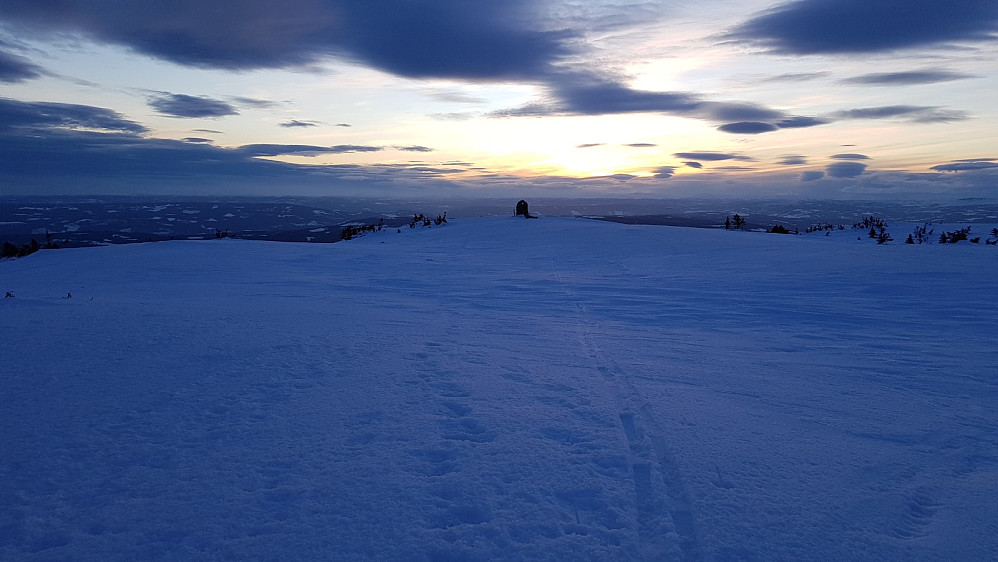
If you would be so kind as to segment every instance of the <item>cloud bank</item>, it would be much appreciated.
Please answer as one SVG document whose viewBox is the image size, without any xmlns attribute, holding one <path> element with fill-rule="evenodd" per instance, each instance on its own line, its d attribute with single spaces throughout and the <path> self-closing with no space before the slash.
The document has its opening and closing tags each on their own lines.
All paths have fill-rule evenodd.
<svg viewBox="0 0 998 562">
<path fill-rule="evenodd" d="M 960 160 L 945 164 L 937 165 L 930 168 L 933 170 L 943 172 L 962 172 L 998 168 L 998 158 L 981 158 L 979 159 L 970 159 Z"/>
<path fill-rule="evenodd" d="M 184 118 L 216 118 L 238 114 L 236 108 L 229 103 L 207 97 L 199 97 L 181 94 L 160 93 L 151 97 L 148 103 L 150 107 L 159 113 L 173 117 Z"/>
<path fill-rule="evenodd" d="M 778 53 L 798 55 L 864 53 L 886 52 L 960 41 L 985 41 L 993 39 L 998 31 L 998 3 L 986 0 L 881 0 L 796 0 L 766 11 L 748 20 L 726 34 L 728 39 L 766 49 Z"/>
<path fill-rule="evenodd" d="M 861 175 L 866 169 L 867 165 L 859 162 L 836 162 L 827 166 L 826 171 L 827 175 L 834 178 L 849 178 Z"/>
<path fill-rule="evenodd" d="M 13 83 L 17 83 L 40 77 L 45 73 L 40 67 L 19 56 L 0 50 L 0 82 Z"/>
<path fill-rule="evenodd" d="M 112 0 L 60 3 L 14 0 L 5 3 L 3 19 L 43 32 L 68 32 L 86 35 L 98 41 L 126 46 L 141 53 L 187 66 L 240 70 L 302 66 L 333 56 L 352 60 L 402 76 L 476 79 L 533 78 L 548 73 L 551 62 L 569 53 L 570 33 L 533 28 L 535 6 L 527 0 L 481 3 L 447 0 L 357 2 L 353 0 L 288 0 L 279 3 L 236 0 L 164 0 L 156 2 L 119 2 Z"/>
</svg>

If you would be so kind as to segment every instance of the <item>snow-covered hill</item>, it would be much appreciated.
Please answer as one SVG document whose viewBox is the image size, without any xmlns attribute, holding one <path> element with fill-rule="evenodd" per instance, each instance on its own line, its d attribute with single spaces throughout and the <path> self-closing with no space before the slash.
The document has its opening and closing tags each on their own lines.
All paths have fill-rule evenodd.
<svg viewBox="0 0 998 562">
<path fill-rule="evenodd" d="M 421 230 L 388 231 L 332 245 L 213 240 L 58 250 L 0 262 L 0 291 L 15 294 L 0 303 L 0 558 L 10 560 L 988 560 L 998 554 L 998 325 L 998 250 L 983 244 L 876 245 L 851 231 L 799 236 L 624 225 L 575 219 L 482 218 Z"/>
</svg>

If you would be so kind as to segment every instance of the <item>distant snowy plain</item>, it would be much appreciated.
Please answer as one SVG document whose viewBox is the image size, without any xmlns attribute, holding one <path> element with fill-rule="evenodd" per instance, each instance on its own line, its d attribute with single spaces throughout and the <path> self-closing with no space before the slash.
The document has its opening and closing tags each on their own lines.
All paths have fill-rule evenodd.
<svg viewBox="0 0 998 562">
<path fill-rule="evenodd" d="M 901 245 L 908 230 L 891 228 L 896 241 L 880 246 L 851 230 L 796 236 L 609 223 L 565 218 L 494 218 L 464 219 L 428 229 L 393 229 L 338 244 L 299 244 L 234 240 L 184 241 L 50 251 L 0 263 L 0 290 L 14 293 L 0 304 L 0 560 L 996 560 L 998 550 L 998 249 L 980 243 Z"/>
</svg>

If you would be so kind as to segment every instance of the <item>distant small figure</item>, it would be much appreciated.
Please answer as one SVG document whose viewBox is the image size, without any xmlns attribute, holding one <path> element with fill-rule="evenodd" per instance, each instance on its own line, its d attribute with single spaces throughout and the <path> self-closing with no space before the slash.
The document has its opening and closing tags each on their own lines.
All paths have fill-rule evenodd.
<svg viewBox="0 0 998 562">
<path fill-rule="evenodd" d="M 526 218 L 538 218 L 529 214 L 528 208 L 528 204 L 525 200 L 521 200 L 516 204 L 515 211 L 515 216 L 523 216 Z"/>
<path fill-rule="evenodd" d="M 69 299 L 72 298 L 70 291 L 69 293 L 68 291 L 66 297 L 63 298 Z"/>
<path fill-rule="evenodd" d="M 7 291 L 4 298 L 14 298 L 14 296 L 13 292 L 9 291 Z"/>
</svg>

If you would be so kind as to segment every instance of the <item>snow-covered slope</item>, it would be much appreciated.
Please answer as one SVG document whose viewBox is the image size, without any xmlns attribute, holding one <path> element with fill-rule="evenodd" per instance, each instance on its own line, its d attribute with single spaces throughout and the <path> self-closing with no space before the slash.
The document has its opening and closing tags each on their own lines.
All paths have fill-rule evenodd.
<svg viewBox="0 0 998 562">
<path fill-rule="evenodd" d="M 15 293 L 0 302 L 0 556 L 5 560 L 521 560 L 987 560 L 998 554 L 998 346 L 996 342 L 998 251 L 982 244 L 876 245 L 849 232 L 794 236 L 614 224 L 574 219 L 482 218 L 421 230 L 388 231 L 332 246 L 230 240 L 162 243 L 40 252 L 25 259 L 0 261 L 0 291 Z"/>
</svg>

